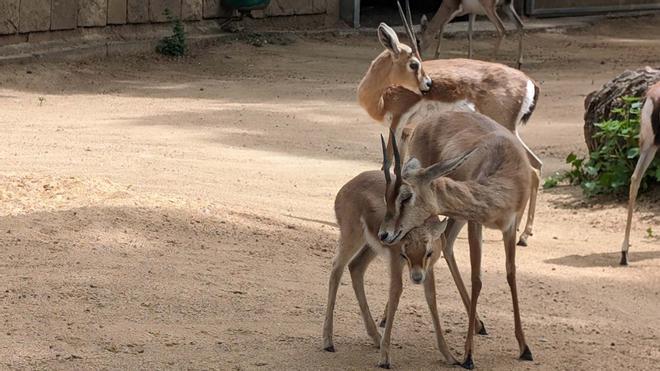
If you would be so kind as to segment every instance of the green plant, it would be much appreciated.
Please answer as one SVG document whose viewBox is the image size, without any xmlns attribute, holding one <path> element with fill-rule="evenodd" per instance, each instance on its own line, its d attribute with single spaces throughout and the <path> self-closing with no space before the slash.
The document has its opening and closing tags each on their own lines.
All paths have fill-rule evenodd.
<svg viewBox="0 0 660 371">
<path fill-rule="evenodd" d="M 185 55 L 187 48 L 187 39 L 183 24 L 180 19 L 174 17 L 168 9 L 165 9 L 164 14 L 172 24 L 172 35 L 167 36 L 160 40 L 156 48 L 157 52 L 164 55 L 178 57 Z"/>
<path fill-rule="evenodd" d="M 574 185 L 580 185 L 587 196 L 602 194 L 624 193 L 628 188 L 630 180 L 639 156 L 639 149 L 638 145 L 640 121 L 640 110 L 641 104 L 638 98 L 630 97 L 624 97 L 625 107 L 612 112 L 615 118 L 598 124 L 599 132 L 594 135 L 603 143 L 586 158 L 581 158 L 572 153 L 567 156 L 566 161 L 571 167 L 569 171 L 547 178 L 544 183 L 545 188 L 555 187 L 559 182 L 564 181 Z M 660 160 L 656 159 L 647 171 L 642 180 L 641 190 L 645 190 L 652 182 L 660 182 Z"/>
</svg>

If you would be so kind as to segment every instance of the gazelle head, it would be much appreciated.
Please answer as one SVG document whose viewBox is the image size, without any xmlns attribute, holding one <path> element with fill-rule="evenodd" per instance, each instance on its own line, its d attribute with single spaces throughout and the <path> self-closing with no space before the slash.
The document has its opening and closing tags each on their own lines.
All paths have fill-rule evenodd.
<svg viewBox="0 0 660 371">
<path fill-rule="evenodd" d="M 387 159 L 384 140 L 381 136 L 381 142 L 383 146 L 384 156 L 383 168 L 386 180 L 386 191 L 385 200 L 387 208 L 384 219 L 380 226 L 378 236 L 382 243 L 390 245 L 399 242 L 412 229 L 423 224 L 429 217 L 438 215 L 441 199 L 436 193 L 433 181 L 452 172 L 468 159 L 475 149 L 468 152 L 454 159 L 437 163 L 423 169 L 417 159 L 413 158 L 408 161 L 403 169 L 401 169 L 400 158 L 394 135 L 390 134 L 394 153 L 394 169 L 396 181 L 392 182 L 389 169 L 390 165 Z"/>
<path fill-rule="evenodd" d="M 385 23 L 381 23 L 378 28 L 378 36 L 381 43 L 388 52 L 392 67 L 389 74 L 390 84 L 403 86 L 413 91 L 418 91 L 425 92 L 429 91 L 432 85 L 432 80 L 424 71 L 422 64 L 422 59 L 417 46 L 417 40 L 408 20 L 406 18 L 400 4 L 397 2 L 402 20 L 408 36 L 411 41 L 411 47 L 400 42 L 395 31 Z M 409 18 L 410 12 L 408 1 L 406 1 L 406 6 Z"/>
<path fill-rule="evenodd" d="M 443 234 L 447 225 L 447 218 L 441 221 L 436 216 L 428 218 L 422 226 L 412 229 L 401 242 L 399 248 L 400 258 L 405 261 L 408 267 L 411 281 L 416 284 L 422 284 L 426 278 L 428 270 L 432 268 L 435 261 L 440 257 L 441 251 L 444 246 Z M 441 247 L 435 242 L 443 238 Z"/>
</svg>

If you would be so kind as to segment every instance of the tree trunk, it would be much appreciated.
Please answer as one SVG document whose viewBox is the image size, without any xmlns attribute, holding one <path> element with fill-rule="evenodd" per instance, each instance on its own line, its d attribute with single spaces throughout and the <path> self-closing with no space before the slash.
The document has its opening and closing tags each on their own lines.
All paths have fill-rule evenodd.
<svg viewBox="0 0 660 371">
<path fill-rule="evenodd" d="M 611 112 L 615 109 L 622 108 L 626 105 L 621 97 L 633 96 L 631 97 L 643 97 L 649 86 L 660 80 L 660 69 L 656 69 L 649 67 L 644 68 L 636 70 L 628 70 L 618 76 L 604 85 L 602 89 L 590 93 L 585 99 L 584 104 L 585 108 L 584 121 L 584 133 L 586 144 L 590 153 L 596 149 L 599 145 L 597 139 L 594 139 L 594 134 L 598 132 L 598 127 L 594 124 L 612 119 L 622 119 L 615 114 Z"/>
</svg>

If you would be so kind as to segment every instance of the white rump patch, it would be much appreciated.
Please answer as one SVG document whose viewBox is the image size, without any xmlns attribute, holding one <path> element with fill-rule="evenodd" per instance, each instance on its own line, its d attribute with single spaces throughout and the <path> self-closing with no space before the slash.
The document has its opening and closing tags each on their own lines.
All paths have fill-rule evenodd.
<svg viewBox="0 0 660 371">
<path fill-rule="evenodd" d="M 523 98 L 520 110 L 517 117 L 516 122 L 516 126 L 521 124 L 521 121 L 524 115 L 528 113 L 534 103 L 535 87 L 531 80 L 527 80 L 525 96 Z"/>
</svg>

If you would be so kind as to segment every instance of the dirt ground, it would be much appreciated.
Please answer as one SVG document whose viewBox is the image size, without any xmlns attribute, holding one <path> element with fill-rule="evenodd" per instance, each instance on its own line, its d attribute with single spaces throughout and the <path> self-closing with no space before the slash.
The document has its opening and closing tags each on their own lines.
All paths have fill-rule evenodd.
<svg viewBox="0 0 660 371">
<path fill-rule="evenodd" d="M 0 67 L 0 278 L 0 369 L 374 369 L 379 356 L 364 330 L 348 276 L 344 276 L 337 303 L 335 334 L 336 354 L 321 351 L 321 332 L 329 271 L 337 236 L 332 206 L 335 192 L 358 172 L 379 168 L 379 135 L 385 129 L 373 123 L 356 103 L 355 92 L 358 81 L 381 49 L 375 37 L 355 36 L 343 38 L 296 39 L 292 44 L 257 47 L 240 42 L 212 47 L 178 62 L 151 56 L 76 63 L 41 63 Z M 509 290 L 505 278 L 504 254 L 498 233 L 487 231 L 480 313 L 491 335 L 476 338 L 475 362 L 479 369 L 547 369 L 642 370 L 659 369 L 660 351 L 660 238 L 647 236 L 647 228 L 660 235 L 660 193 L 643 195 L 635 219 L 629 268 L 617 266 L 625 218 L 623 201 L 586 202 L 575 187 L 560 187 L 540 194 L 535 234 L 518 253 L 518 277 L 523 323 L 535 362 L 518 362 Z M 660 16 L 604 21 L 586 30 L 529 34 L 524 70 L 540 83 L 542 94 L 537 110 L 521 136 L 546 161 L 545 176 L 559 169 L 570 150 L 583 153 L 582 120 L 584 95 L 625 69 L 660 64 Z M 448 369 L 436 348 L 422 289 L 406 281 L 393 333 L 393 367 L 397 369 Z M 467 318 L 447 268 L 439 263 L 436 272 L 441 319 L 453 351 L 461 357 Z M 388 280 L 384 262 L 376 261 L 367 274 L 367 294 L 375 317 L 382 312 Z M 455 251 L 465 278 L 469 273 L 465 235 L 460 237 Z M 457 38 L 446 42 L 447 56 L 464 56 L 466 41 Z M 483 37 L 474 45 L 478 57 L 489 58 L 493 39 Z M 513 63 L 515 42 L 509 39 L 497 61 Z"/>
</svg>

